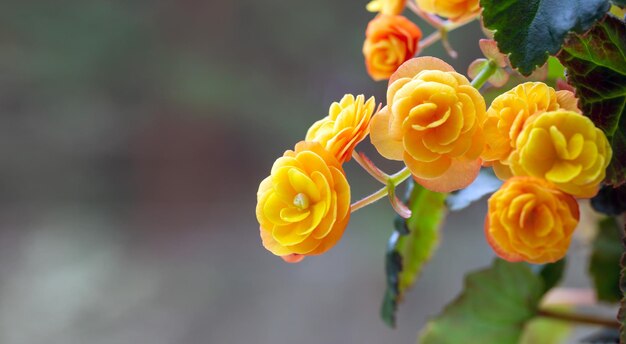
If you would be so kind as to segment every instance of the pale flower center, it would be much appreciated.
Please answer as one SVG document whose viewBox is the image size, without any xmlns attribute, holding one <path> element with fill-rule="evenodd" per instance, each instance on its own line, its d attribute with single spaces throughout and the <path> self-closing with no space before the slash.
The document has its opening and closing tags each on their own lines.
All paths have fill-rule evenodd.
<svg viewBox="0 0 626 344">
<path fill-rule="evenodd" d="M 299 193 L 294 197 L 293 201 L 293 205 L 297 208 L 301 210 L 306 210 L 309 206 L 309 200 L 308 196 L 303 193 Z"/>
</svg>

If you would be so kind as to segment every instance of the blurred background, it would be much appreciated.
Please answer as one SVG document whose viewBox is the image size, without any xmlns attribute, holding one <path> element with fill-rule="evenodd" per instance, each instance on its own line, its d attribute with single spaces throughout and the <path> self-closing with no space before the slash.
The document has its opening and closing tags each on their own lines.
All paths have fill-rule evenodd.
<svg viewBox="0 0 626 344">
<path fill-rule="evenodd" d="M 365 27 L 373 15 L 365 11 L 366 1 L 306 0 L 125 1 L 104 0 L 3 1 L 0 22 L 0 344 L 145 343 L 158 344 L 181 343 L 414 343 L 419 329 L 460 291 L 464 272 L 490 264 L 493 255 L 482 234 L 485 201 L 448 217 L 441 248 L 399 310 L 397 329 L 388 329 L 378 316 L 385 285 L 383 257 L 395 214 L 385 201 L 355 214 L 341 243 L 324 256 L 306 259 L 299 265 L 287 265 L 261 247 L 254 211 L 258 183 L 267 175 L 275 158 L 303 137 L 309 125 L 326 114 L 329 104 L 347 93 L 372 95 L 384 102 L 385 82 L 374 83 L 366 74 L 361 51 Z M 458 60 L 444 58 L 464 74 L 469 62 L 479 56 L 480 27 L 475 23 L 451 35 L 452 44 L 460 54 Z M 346 166 L 355 199 L 376 190 L 379 186 L 352 162 Z M 571 286 L 587 285 L 580 268 L 567 279 Z M 358 146 L 379 162 L 368 141 Z M 440 43 L 424 53 L 444 57 Z M 390 173 L 400 166 L 381 163 Z"/>
</svg>

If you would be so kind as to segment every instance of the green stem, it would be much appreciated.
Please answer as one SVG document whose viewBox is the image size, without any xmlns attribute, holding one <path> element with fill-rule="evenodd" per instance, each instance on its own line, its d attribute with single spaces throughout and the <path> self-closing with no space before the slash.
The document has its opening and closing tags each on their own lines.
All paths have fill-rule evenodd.
<svg viewBox="0 0 626 344">
<path fill-rule="evenodd" d="M 387 185 L 374 193 L 356 202 L 351 205 L 351 212 L 354 212 L 383 198 L 387 196 L 390 192 L 390 190 L 394 189 L 400 184 L 411 176 L 410 171 L 405 166 L 405 168 L 393 175 L 389 177 Z"/>
<path fill-rule="evenodd" d="M 370 195 L 358 201 L 357 201 L 351 205 L 351 212 L 354 212 L 383 198 L 387 196 L 389 190 L 387 186 L 386 186 L 381 189 Z"/>
<path fill-rule="evenodd" d="M 614 319 L 599 318 L 592 316 L 580 314 L 565 313 L 557 312 L 543 309 L 538 311 L 538 316 L 559 320 L 577 323 L 581 324 L 594 325 L 612 328 L 619 328 L 620 324 Z"/>
<path fill-rule="evenodd" d="M 405 167 L 403 169 L 396 173 L 391 176 L 390 175 L 390 179 L 391 185 L 392 183 L 394 187 L 398 185 L 404 181 L 409 177 L 411 176 L 411 173 L 409 169 Z"/>
<path fill-rule="evenodd" d="M 488 64 L 481 70 L 474 80 L 472 80 L 471 85 L 477 89 L 480 89 L 487 81 L 496 71 L 498 67 L 494 61 L 490 60 Z"/>
</svg>

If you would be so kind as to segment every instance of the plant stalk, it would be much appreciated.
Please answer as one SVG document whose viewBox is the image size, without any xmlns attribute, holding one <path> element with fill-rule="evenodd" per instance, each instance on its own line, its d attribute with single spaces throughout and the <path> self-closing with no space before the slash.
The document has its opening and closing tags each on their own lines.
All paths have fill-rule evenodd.
<svg viewBox="0 0 626 344">
<path fill-rule="evenodd" d="M 354 212 L 383 198 L 387 196 L 391 192 L 389 191 L 393 189 L 411 176 L 410 171 L 406 167 L 393 175 L 389 177 L 387 185 L 374 193 L 358 201 L 354 202 L 351 206 L 351 212 Z"/>
<path fill-rule="evenodd" d="M 481 70 L 474 80 L 472 80 L 471 85 L 477 89 L 480 89 L 487 81 L 496 71 L 498 67 L 494 61 L 490 60 L 488 64 Z"/>
<path fill-rule="evenodd" d="M 538 316 L 559 320 L 577 323 L 581 324 L 594 325 L 606 327 L 611 328 L 619 328 L 620 324 L 614 319 L 600 318 L 594 316 L 579 314 L 568 313 L 556 312 L 549 310 L 542 309 L 538 311 Z"/>
</svg>

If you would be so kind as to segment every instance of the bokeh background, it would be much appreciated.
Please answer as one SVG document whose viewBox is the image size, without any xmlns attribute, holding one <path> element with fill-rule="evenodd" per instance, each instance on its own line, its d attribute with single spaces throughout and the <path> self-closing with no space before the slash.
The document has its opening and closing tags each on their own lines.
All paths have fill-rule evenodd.
<svg viewBox="0 0 626 344">
<path fill-rule="evenodd" d="M 384 102 L 385 82 L 375 83 L 366 75 L 361 50 L 365 27 L 373 15 L 363 9 L 367 1 L 306 0 L 220 0 L 134 1 L 98 0 L 2 1 L 0 26 L 0 344 L 144 343 L 157 344 L 234 343 L 414 343 L 419 329 L 460 291 L 464 272 L 489 264 L 493 256 L 482 235 L 484 201 L 448 217 L 441 247 L 399 309 L 397 329 L 388 329 L 378 316 L 385 283 L 383 258 L 394 212 L 384 201 L 355 214 L 341 243 L 327 254 L 290 266 L 262 249 L 254 213 L 257 184 L 267 175 L 275 158 L 303 137 L 309 125 L 326 114 L 329 105 L 346 93 L 373 95 Z M 478 54 L 477 39 L 482 35 L 477 23 L 451 34 L 460 59 L 445 58 L 462 73 Z M 351 162 L 346 169 L 357 199 L 379 186 Z M 587 286 L 582 260 L 577 270 L 569 271 L 569 286 Z M 439 43 L 427 49 L 428 54 L 445 57 Z M 367 141 L 358 147 L 380 162 Z M 400 166 L 381 162 L 390 172 Z"/>
</svg>

